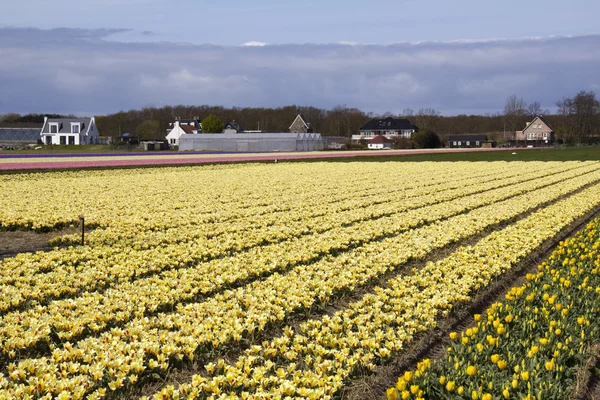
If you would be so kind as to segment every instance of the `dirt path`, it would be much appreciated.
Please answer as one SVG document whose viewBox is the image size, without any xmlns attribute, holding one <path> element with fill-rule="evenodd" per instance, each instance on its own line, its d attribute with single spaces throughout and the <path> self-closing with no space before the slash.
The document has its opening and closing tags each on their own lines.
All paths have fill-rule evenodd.
<svg viewBox="0 0 600 400">
<path fill-rule="evenodd" d="M 64 230 L 56 231 L 45 233 L 37 233 L 29 231 L 0 231 L 0 260 L 8 257 L 12 257 L 20 253 L 28 252 L 45 251 L 50 250 L 54 247 L 48 245 L 48 241 L 55 237 L 78 232 L 77 229 L 66 229 Z"/>
</svg>

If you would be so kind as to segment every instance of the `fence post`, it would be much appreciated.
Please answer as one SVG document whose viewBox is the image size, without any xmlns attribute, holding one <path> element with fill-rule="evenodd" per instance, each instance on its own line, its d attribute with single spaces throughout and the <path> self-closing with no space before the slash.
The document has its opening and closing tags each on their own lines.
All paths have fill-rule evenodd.
<svg viewBox="0 0 600 400">
<path fill-rule="evenodd" d="M 83 215 L 79 216 L 79 217 L 81 228 L 81 245 L 84 246 L 85 228 L 85 220 Z"/>
</svg>

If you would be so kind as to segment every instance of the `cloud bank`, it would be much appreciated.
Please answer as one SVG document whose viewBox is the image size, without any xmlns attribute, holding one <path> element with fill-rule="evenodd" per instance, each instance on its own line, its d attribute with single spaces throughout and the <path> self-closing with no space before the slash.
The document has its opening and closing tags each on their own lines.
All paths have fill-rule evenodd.
<svg viewBox="0 0 600 400">
<path fill-rule="evenodd" d="M 484 114 L 501 111 L 506 97 L 515 93 L 527 101 L 539 101 L 544 108 L 554 108 L 555 102 L 580 90 L 597 90 L 600 86 L 600 51 L 600 35 L 479 41 L 399 43 L 385 45 L 339 44 L 307 44 L 236 46 L 195 45 L 168 43 L 122 43 L 111 41 L 111 36 L 125 32 L 117 29 L 50 29 L 0 28 L 0 112 L 46 112 L 51 113 L 100 114 L 141 107 L 146 105 L 209 104 L 274 107 L 293 104 L 330 108 L 342 104 L 373 112 L 399 111 L 405 108 L 434 108 L 448 115 L 462 113 Z"/>
</svg>

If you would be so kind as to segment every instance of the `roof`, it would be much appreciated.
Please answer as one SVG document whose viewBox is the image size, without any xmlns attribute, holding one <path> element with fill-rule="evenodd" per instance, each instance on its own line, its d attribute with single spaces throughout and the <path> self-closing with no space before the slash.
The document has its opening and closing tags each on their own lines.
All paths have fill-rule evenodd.
<svg viewBox="0 0 600 400">
<path fill-rule="evenodd" d="M 82 132 L 87 130 L 93 118 L 48 118 L 42 129 L 42 134 L 49 134 L 50 132 L 49 127 L 50 123 L 59 123 L 59 128 L 58 133 L 71 133 L 71 123 L 79 123 L 83 124 L 81 128 Z"/>
<path fill-rule="evenodd" d="M 488 139 L 487 135 L 478 135 L 475 134 L 471 135 L 452 135 L 448 136 L 448 141 L 487 141 Z"/>
<path fill-rule="evenodd" d="M 0 128 L 0 142 L 5 141 L 35 141 L 40 138 L 40 128 Z"/>
<path fill-rule="evenodd" d="M 234 121 L 230 121 L 225 125 L 224 129 L 233 129 L 239 132 L 243 131 L 243 129 L 241 125 L 238 122 Z"/>
<path fill-rule="evenodd" d="M 201 121 L 196 119 L 182 119 L 175 121 L 180 123 L 179 124 L 180 126 L 185 125 L 192 125 L 198 127 L 196 128 L 200 128 L 201 124 Z M 170 122 L 169 125 L 170 128 L 174 127 L 175 123 L 176 122 Z"/>
<path fill-rule="evenodd" d="M 312 127 L 311 123 L 309 121 L 308 123 L 306 119 L 302 114 L 298 114 L 288 129 L 291 129 L 294 124 L 299 117 L 300 119 L 307 129 L 311 129 Z"/>
<path fill-rule="evenodd" d="M 400 119 L 388 117 L 384 119 L 373 119 L 363 126 L 359 131 L 372 130 L 418 130 L 418 128 L 407 119 Z"/>
<path fill-rule="evenodd" d="M 384 136 L 376 136 L 372 139 L 368 141 L 370 142 L 367 143 L 392 143 L 392 141 L 391 140 Z"/>
<path fill-rule="evenodd" d="M 550 130 L 553 130 L 553 128 L 540 117 L 535 117 L 521 132 L 523 132 L 534 125 L 534 123 L 538 121 L 542 123 L 547 126 Z"/>
<path fill-rule="evenodd" d="M 180 128 L 187 134 L 194 133 L 195 130 L 197 133 L 197 129 L 195 126 L 191 125 L 179 125 Z"/>
</svg>

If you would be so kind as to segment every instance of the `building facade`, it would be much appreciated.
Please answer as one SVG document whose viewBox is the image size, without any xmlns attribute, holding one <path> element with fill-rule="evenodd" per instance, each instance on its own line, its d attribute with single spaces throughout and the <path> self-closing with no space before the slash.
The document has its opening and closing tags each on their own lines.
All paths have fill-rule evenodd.
<svg viewBox="0 0 600 400">
<path fill-rule="evenodd" d="M 475 148 L 484 147 L 484 143 L 488 143 L 488 139 L 487 135 L 448 135 L 447 147 L 452 148 Z"/>
<path fill-rule="evenodd" d="M 413 134 L 419 130 L 419 128 L 406 119 L 393 118 L 389 117 L 384 119 L 373 119 L 359 129 L 359 135 L 352 135 L 352 140 L 356 142 L 364 139 L 368 141 L 377 136 L 383 136 L 389 139 L 398 138 L 404 138 L 411 139 Z"/>
<path fill-rule="evenodd" d="M 40 133 L 40 137 L 44 145 L 74 145 L 99 144 L 99 134 L 94 117 L 88 118 L 50 118 L 44 117 L 44 124 Z"/>
<path fill-rule="evenodd" d="M 299 114 L 297 116 L 292 123 L 289 128 L 290 133 L 312 133 L 313 129 L 311 123 L 307 121 L 305 117 L 303 115 Z"/>
<path fill-rule="evenodd" d="M 516 145 L 537 147 L 540 146 L 551 145 L 554 140 L 554 132 L 550 125 L 544 121 L 539 117 L 535 117 L 532 121 L 527 123 L 525 129 L 515 132 L 514 141 Z"/>
</svg>

